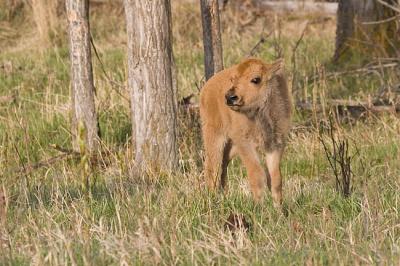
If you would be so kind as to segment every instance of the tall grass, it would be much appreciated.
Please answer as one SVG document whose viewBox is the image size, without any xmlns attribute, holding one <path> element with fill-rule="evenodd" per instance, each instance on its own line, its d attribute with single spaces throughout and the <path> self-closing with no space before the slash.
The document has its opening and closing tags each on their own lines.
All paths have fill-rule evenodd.
<svg viewBox="0 0 400 266">
<path fill-rule="evenodd" d="M 97 60 L 93 58 L 97 96 L 96 100 L 102 134 L 102 153 L 92 161 L 88 170 L 90 179 L 89 193 L 82 186 L 81 178 L 82 168 L 81 160 L 67 152 L 70 148 L 68 51 L 66 42 L 62 41 L 44 52 L 38 52 L 39 43 L 32 47 L 10 45 L 8 39 L 0 56 L 0 66 L 7 64 L 8 68 L 0 68 L 0 96 L 16 95 L 0 102 L 0 193 L 6 196 L 0 200 L 0 265 L 53 265 L 210 264 L 264 264 L 271 265 L 302 264 L 373 264 L 396 265 L 400 259 L 400 154 L 399 150 L 400 124 L 398 117 L 392 114 L 371 116 L 363 121 L 338 125 L 338 135 L 351 141 L 360 152 L 352 161 L 352 194 L 346 199 L 335 191 L 335 181 L 319 139 L 319 129 L 326 122 L 324 115 L 317 112 L 306 113 L 297 111 L 282 167 L 284 179 L 284 213 L 275 210 L 269 195 L 258 205 L 252 201 L 246 181 L 246 172 L 239 160 L 234 160 L 228 169 L 229 189 L 225 194 L 207 192 L 202 175 L 202 152 L 196 113 L 180 113 L 180 169 L 175 175 L 163 175 L 148 179 L 128 175 L 131 158 L 129 103 L 121 97 L 103 75 Z M 301 98 L 322 103 L 328 98 L 349 96 L 361 98 L 377 91 L 378 75 L 324 78 L 307 83 L 306 78 L 322 71 L 329 71 L 329 59 L 333 53 L 334 21 L 329 19 L 325 25 L 312 22 L 297 50 L 298 75 Z M 173 2 L 175 59 L 180 97 L 193 93 L 197 96 L 203 73 L 199 5 L 187 2 Z M 123 84 L 126 79 L 125 44 L 123 14 L 100 6 L 91 11 L 94 38 L 107 72 L 115 80 Z M 255 44 L 262 33 L 273 29 L 274 24 L 267 19 L 258 19 L 253 25 L 242 28 L 231 10 L 222 14 L 225 61 L 227 66 L 240 60 Z M 256 55 L 270 61 L 276 56 L 275 43 L 281 45 L 291 77 L 290 59 L 293 45 L 298 39 L 296 25 L 304 22 L 305 17 L 281 17 L 281 36 L 279 40 L 270 37 Z M 224 226 L 231 213 L 243 214 L 250 225 L 250 231 L 228 232 Z M 397 77 L 389 71 L 383 74 L 394 81 Z M 27 26 L 16 21 L 13 27 L 23 28 Z M 22 36 L 13 43 L 25 41 Z M 36 27 L 27 28 L 36 33 Z"/>
</svg>

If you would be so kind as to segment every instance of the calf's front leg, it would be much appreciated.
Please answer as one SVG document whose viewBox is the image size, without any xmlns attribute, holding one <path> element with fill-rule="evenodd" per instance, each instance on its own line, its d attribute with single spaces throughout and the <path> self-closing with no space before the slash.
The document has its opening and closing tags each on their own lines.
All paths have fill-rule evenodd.
<svg viewBox="0 0 400 266">
<path fill-rule="evenodd" d="M 227 167 L 229 162 L 229 158 L 230 144 L 222 135 L 215 134 L 211 134 L 212 130 L 203 132 L 204 145 L 205 147 L 205 178 L 209 189 L 214 190 L 218 188 L 224 189 L 226 187 L 226 183 Z"/>
<path fill-rule="evenodd" d="M 284 150 L 280 149 L 276 150 L 267 152 L 266 157 L 266 163 L 270 177 L 271 190 L 274 206 L 279 209 L 282 203 L 282 180 L 280 170 L 280 163 L 283 151 Z"/>
<path fill-rule="evenodd" d="M 257 152 L 255 148 L 251 146 L 242 146 L 237 149 L 240 158 L 246 168 L 251 191 L 252 191 L 254 199 L 258 202 L 261 202 L 265 191 L 266 175 L 264 170 L 259 160 Z"/>
</svg>

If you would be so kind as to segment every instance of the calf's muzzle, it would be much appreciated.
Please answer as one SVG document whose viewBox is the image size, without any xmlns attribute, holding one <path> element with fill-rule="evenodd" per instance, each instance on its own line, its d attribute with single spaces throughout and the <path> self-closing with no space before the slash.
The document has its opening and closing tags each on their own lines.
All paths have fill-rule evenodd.
<svg viewBox="0 0 400 266">
<path fill-rule="evenodd" d="M 226 103 L 228 106 L 232 106 L 236 105 L 237 102 L 239 98 L 235 93 L 233 88 L 231 88 L 225 95 Z"/>
</svg>

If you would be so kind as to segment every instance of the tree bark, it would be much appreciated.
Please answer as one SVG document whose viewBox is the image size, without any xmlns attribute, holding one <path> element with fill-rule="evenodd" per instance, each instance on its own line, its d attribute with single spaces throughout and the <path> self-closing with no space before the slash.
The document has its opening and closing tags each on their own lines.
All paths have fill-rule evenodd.
<svg viewBox="0 0 400 266">
<path fill-rule="evenodd" d="M 354 54 L 366 56 L 392 56 L 399 52 L 398 45 L 400 40 L 399 29 L 399 18 L 395 11 L 383 5 L 376 0 L 340 0 L 338 5 L 337 20 L 336 47 L 334 57 L 334 61 L 338 62 L 340 58 L 348 59 Z M 398 0 L 383 0 L 390 5 L 398 5 Z"/>
<path fill-rule="evenodd" d="M 218 0 L 201 0 L 201 10 L 203 33 L 204 55 L 205 73 L 206 81 L 210 78 L 216 73 L 223 69 L 223 57 L 221 36 L 220 29 L 220 22 L 219 13 Z"/>
<path fill-rule="evenodd" d="M 82 148 L 86 147 L 89 151 L 93 151 L 98 146 L 98 123 L 95 108 L 94 94 L 95 90 L 93 82 L 90 42 L 89 13 L 89 5 L 88 0 L 66 0 L 66 7 L 69 29 L 70 57 L 71 67 L 72 120 L 72 130 L 74 139 L 73 144 L 74 150 L 82 152 Z"/>
<path fill-rule="evenodd" d="M 133 142 L 134 141 L 136 170 L 141 172 L 147 168 L 165 171 L 172 171 L 177 165 L 177 111 L 176 92 L 173 85 L 172 70 L 173 59 L 172 55 L 171 8 L 169 0 L 124 0 L 128 40 L 128 84 L 130 89 L 131 99 Z"/>
</svg>

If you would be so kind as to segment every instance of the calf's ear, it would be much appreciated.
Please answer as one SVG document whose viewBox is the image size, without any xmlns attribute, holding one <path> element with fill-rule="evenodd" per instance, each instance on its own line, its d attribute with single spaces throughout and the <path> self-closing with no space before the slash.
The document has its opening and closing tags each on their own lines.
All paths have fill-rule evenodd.
<svg viewBox="0 0 400 266">
<path fill-rule="evenodd" d="M 268 68 L 269 75 L 271 78 L 277 75 L 283 75 L 284 73 L 284 59 L 282 58 L 280 58 L 278 59 L 270 65 L 269 70 Z"/>
</svg>

